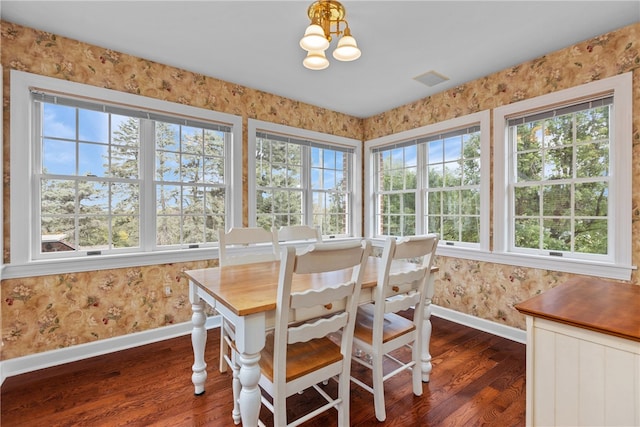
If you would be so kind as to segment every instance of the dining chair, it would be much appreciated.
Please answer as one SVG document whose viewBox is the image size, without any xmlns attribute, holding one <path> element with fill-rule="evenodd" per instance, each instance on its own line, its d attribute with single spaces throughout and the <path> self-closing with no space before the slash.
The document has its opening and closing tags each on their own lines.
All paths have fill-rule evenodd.
<svg viewBox="0 0 640 427">
<path fill-rule="evenodd" d="M 233 227 L 227 232 L 223 229 L 218 230 L 219 256 L 219 265 L 222 266 L 243 264 L 277 260 L 279 257 L 279 249 L 278 240 L 274 233 L 261 227 Z"/>
<path fill-rule="evenodd" d="M 338 425 L 344 427 L 349 426 L 349 411 L 351 352 L 354 323 L 365 264 L 370 252 L 370 242 L 319 243 L 311 246 L 304 252 L 297 255 L 294 247 L 282 248 L 277 298 L 275 329 L 267 334 L 265 347 L 261 353 L 260 365 L 261 373 L 259 384 L 263 391 L 261 403 L 273 413 L 275 426 L 296 426 L 331 408 L 336 408 L 338 415 Z M 312 387 L 325 399 L 326 403 L 287 424 L 286 398 Z M 297 291 L 294 284 L 297 276 L 347 270 L 347 275 L 329 274 L 330 280 L 314 281 L 311 289 Z M 337 377 L 338 386 L 337 397 L 332 397 L 319 385 Z M 331 339 L 332 334 L 341 334 L 339 339 Z"/>
<path fill-rule="evenodd" d="M 322 237 L 321 232 L 319 227 L 313 227 L 306 225 L 290 225 L 280 227 L 279 229 L 275 226 L 271 229 L 277 234 L 277 238 L 279 242 L 288 241 L 307 241 L 322 242 Z"/>
<path fill-rule="evenodd" d="M 422 342 L 422 332 L 426 292 L 439 238 L 437 234 L 406 237 L 399 239 L 387 238 L 382 255 L 382 264 L 378 273 L 378 280 L 373 297 L 373 303 L 365 304 L 359 307 L 354 332 L 354 350 L 353 360 L 372 370 L 372 385 L 352 376 L 351 381 L 373 394 L 376 418 L 380 421 L 386 420 L 384 389 L 384 381 L 407 369 L 412 371 L 413 395 L 422 396 L 422 383 L 420 365 Z M 405 346 L 411 347 L 411 360 L 401 359 L 389 353 Z M 402 269 L 394 272 L 394 261 L 412 261 L 416 267 L 410 270 Z M 385 359 L 391 360 L 397 368 L 385 374 L 383 368 Z M 409 309 L 413 307 L 412 319 L 408 319 L 396 313 Z"/>
</svg>

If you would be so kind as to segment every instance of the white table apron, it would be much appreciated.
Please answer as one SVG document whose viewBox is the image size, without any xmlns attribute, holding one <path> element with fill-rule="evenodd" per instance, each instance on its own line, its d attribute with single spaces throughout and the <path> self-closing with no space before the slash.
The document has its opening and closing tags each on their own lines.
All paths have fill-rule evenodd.
<svg viewBox="0 0 640 427">
<path fill-rule="evenodd" d="M 236 346 L 240 354 L 239 359 L 240 370 L 237 379 L 234 371 L 234 387 L 239 385 L 240 389 L 238 402 L 234 402 L 234 409 L 232 415 L 235 424 L 239 424 L 240 419 L 245 427 L 257 426 L 261 402 L 261 394 L 258 384 L 260 376 L 260 352 L 264 346 L 267 326 L 273 323 L 273 312 L 260 312 L 243 316 L 239 316 L 221 304 L 217 304 L 216 299 L 190 280 L 190 288 L 189 293 L 192 306 L 192 343 L 194 355 L 194 363 L 192 367 L 192 381 L 194 385 L 196 395 L 202 395 L 205 390 L 204 385 L 207 378 L 206 363 L 204 358 L 207 335 L 205 326 L 206 318 L 204 311 L 204 301 L 214 308 L 224 317 L 235 325 L 236 335 Z M 434 274 L 432 274 L 429 281 L 425 305 L 424 321 L 422 331 L 422 349 L 421 366 L 423 382 L 428 382 L 432 370 L 431 357 L 429 349 L 432 327 L 430 319 L 431 313 L 431 301 L 434 291 Z M 372 301 L 372 288 L 361 290 L 360 303 L 367 303 Z"/>
</svg>

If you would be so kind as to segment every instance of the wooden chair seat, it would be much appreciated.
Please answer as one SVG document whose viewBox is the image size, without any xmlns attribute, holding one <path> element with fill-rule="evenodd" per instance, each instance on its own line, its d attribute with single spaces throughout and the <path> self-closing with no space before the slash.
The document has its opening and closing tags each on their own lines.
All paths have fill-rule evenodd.
<svg viewBox="0 0 640 427">
<path fill-rule="evenodd" d="M 383 335 L 382 342 L 386 343 L 408 333 L 413 332 L 416 328 L 412 321 L 394 313 L 388 313 L 384 315 L 383 330 Z M 358 313 L 356 319 L 356 324 L 354 333 L 354 337 L 367 343 L 371 344 L 373 340 L 374 320 L 374 304 L 366 304 L 359 307 Z"/>
<path fill-rule="evenodd" d="M 344 359 L 339 346 L 328 338 L 324 337 L 306 342 L 300 342 L 288 345 L 287 350 L 286 381 L 288 382 L 306 375 Z M 260 366 L 262 374 L 266 376 L 270 381 L 273 381 L 274 334 L 267 334 L 265 347 L 261 353 Z"/>
</svg>

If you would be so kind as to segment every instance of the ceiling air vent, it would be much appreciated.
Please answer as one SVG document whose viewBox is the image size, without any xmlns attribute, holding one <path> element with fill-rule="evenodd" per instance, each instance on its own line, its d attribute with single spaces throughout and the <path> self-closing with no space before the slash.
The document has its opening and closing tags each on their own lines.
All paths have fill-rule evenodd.
<svg viewBox="0 0 640 427">
<path fill-rule="evenodd" d="M 427 86 L 431 87 L 443 82 L 450 79 L 449 78 L 432 70 L 413 78 L 415 80 L 424 84 Z"/>
</svg>

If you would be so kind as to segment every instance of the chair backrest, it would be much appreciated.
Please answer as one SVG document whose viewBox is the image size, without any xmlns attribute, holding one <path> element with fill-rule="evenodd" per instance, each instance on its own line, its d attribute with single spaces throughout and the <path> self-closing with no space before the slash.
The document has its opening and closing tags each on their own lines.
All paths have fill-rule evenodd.
<svg viewBox="0 0 640 427">
<path fill-rule="evenodd" d="M 309 241 L 322 242 L 322 236 L 319 227 L 313 227 L 305 225 L 292 225 L 290 226 L 283 226 L 278 229 L 274 226 L 273 231 L 277 233 L 277 237 L 280 242 L 285 241 Z"/>
<path fill-rule="evenodd" d="M 313 244 L 303 253 L 297 255 L 294 247 L 282 248 L 280 272 L 278 289 L 274 343 L 274 383 L 284 380 L 286 373 L 286 357 L 287 345 L 319 338 L 342 331 L 341 352 L 344 360 L 350 360 L 352 340 L 359 295 L 366 261 L 372 248 L 367 240 L 362 242 L 324 243 Z M 322 281 L 313 279 L 313 288 L 301 292 L 291 291 L 296 275 L 322 273 L 332 272 L 336 274 L 328 274 Z M 343 270 L 351 269 L 350 274 L 345 274 Z M 305 318 L 304 322 L 300 323 L 299 318 Z"/>
<path fill-rule="evenodd" d="M 277 260 L 279 257 L 279 246 L 275 234 L 260 227 L 244 227 L 242 228 L 232 228 L 227 232 L 223 229 L 219 230 L 218 234 L 219 248 L 219 260 L 220 266 L 235 265 Z M 234 249 L 231 253 L 228 249 Z"/>
<path fill-rule="evenodd" d="M 425 299 L 427 286 L 431 271 L 439 238 L 437 234 L 428 234 L 426 235 L 405 237 L 400 239 L 390 238 L 386 240 L 382 256 L 382 266 L 378 274 L 378 282 L 375 295 L 374 333 L 381 333 L 384 314 L 392 312 L 394 313 L 414 307 L 414 316 L 413 321 L 417 328 L 421 328 L 424 311 L 423 307 Z M 405 261 L 400 268 L 394 268 L 394 264 L 398 264 L 397 261 Z M 407 267 L 407 261 L 411 262 L 411 266 Z M 376 327 L 376 323 L 380 323 L 380 327 Z"/>
</svg>

